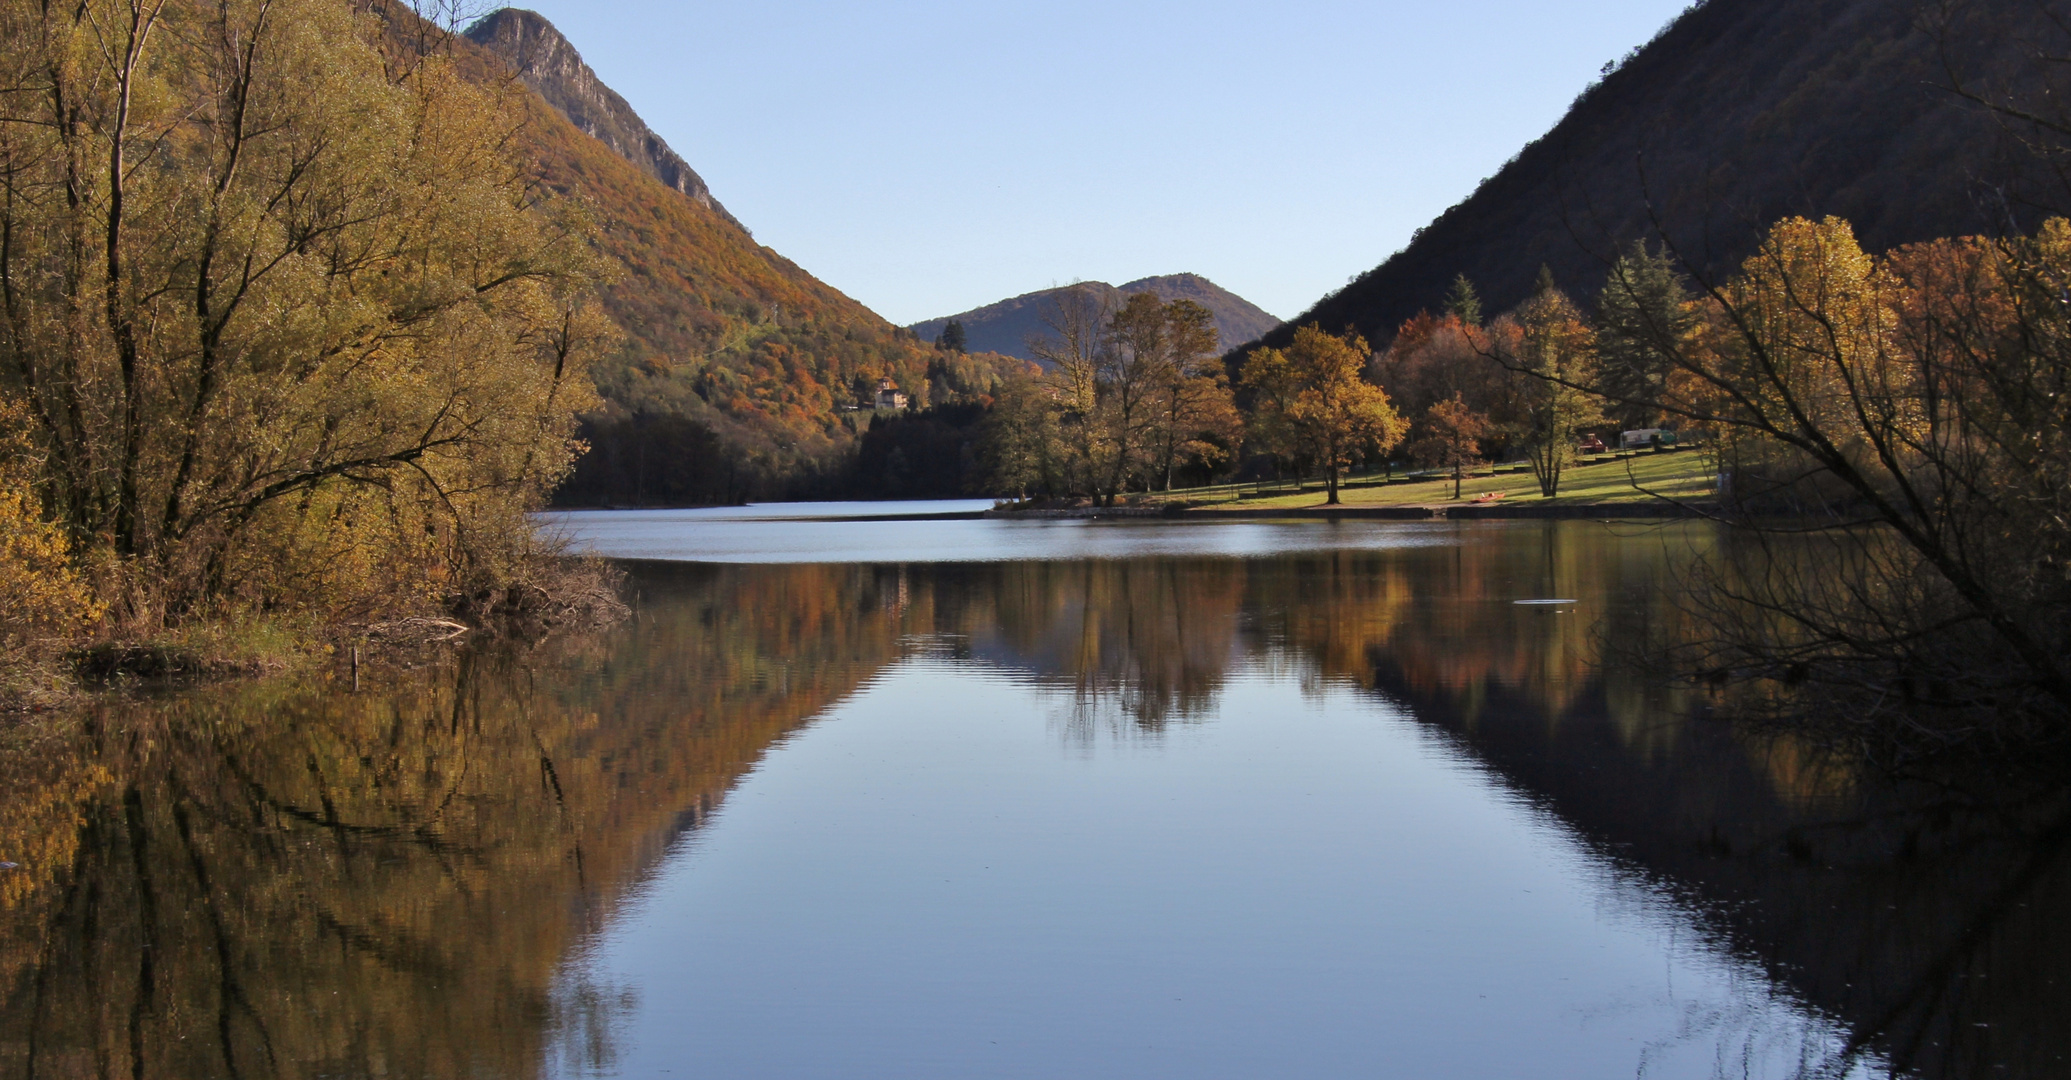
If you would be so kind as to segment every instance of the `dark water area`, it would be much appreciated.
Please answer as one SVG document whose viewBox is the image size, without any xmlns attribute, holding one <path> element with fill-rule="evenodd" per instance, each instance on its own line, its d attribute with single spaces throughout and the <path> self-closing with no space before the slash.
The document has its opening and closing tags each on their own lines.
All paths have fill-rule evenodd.
<svg viewBox="0 0 2071 1080">
<path fill-rule="evenodd" d="M 622 628 L 527 649 L 487 646 L 353 684 L 343 672 L 126 702 L 0 734 L 0 1070 L 0 1077 L 1338 1077 L 2053 1077 L 2071 1074 L 2071 860 L 2062 801 L 1979 777 L 1894 778 L 1710 716 L 1705 698 L 1624 661 L 1618 646 L 1673 625 L 1676 569 L 1716 540 L 1704 525 L 1616 526 L 1582 522 L 1431 525 L 1098 526 L 1029 534 L 963 527 L 955 561 L 852 561 L 904 536 L 829 523 L 825 562 L 629 562 L 638 611 Z M 653 522 L 607 520 L 608 531 L 685 546 Z M 713 551 L 755 547 L 758 533 L 716 536 Z"/>
</svg>

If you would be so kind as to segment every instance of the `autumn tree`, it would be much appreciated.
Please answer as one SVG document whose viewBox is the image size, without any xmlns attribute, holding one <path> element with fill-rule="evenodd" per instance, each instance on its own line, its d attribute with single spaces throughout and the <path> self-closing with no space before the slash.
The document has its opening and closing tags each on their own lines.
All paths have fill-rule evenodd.
<svg viewBox="0 0 2071 1080">
<path fill-rule="evenodd" d="M 1422 422 L 1424 437 L 1414 445 L 1417 456 L 1429 464 L 1448 469 L 1454 481 L 1453 500 L 1461 499 L 1465 472 L 1481 461 L 1480 440 L 1487 436 L 1491 426 L 1487 418 L 1473 410 L 1457 392 L 1453 397 L 1433 404 L 1425 413 Z"/>
<path fill-rule="evenodd" d="M 27 409 L 45 505 L 81 558 L 107 558 L 121 615 L 143 626 L 223 601 L 279 606 L 447 602 L 505 573 L 531 542 L 523 513 L 560 479 L 578 450 L 572 418 L 594 400 L 587 368 L 615 336 L 589 299 L 597 273 L 581 214 L 529 187 L 503 144 L 516 119 L 505 87 L 472 84 L 445 55 L 397 56 L 381 25 L 343 0 L 88 0 L 64 7 L 11 3 L 0 8 L 0 285 L 0 385 Z"/>
<path fill-rule="evenodd" d="M 1325 472 L 1328 504 L 1338 504 L 1341 473 L 1369 453 L 1384 453 L 1399 443 L 1407 429 L 1382 389 L 1363 378 L 1372 352 L 1363 337 L 1350 330 L 1343 336 L 1330 335 L 1313 324 L 1298 328 L 1289 349 L 1259 348 L 1247 355 L 1240 382 L 1256 396 L 1255 425 L 1270 443 L 1322 467 Z"/>
<path fill-rule="evenodd" d="M 2032 237 L 1944 240 L 1904 247 L 1879 258 L 1862 250 L 1846 220 L 1790 218 L 1776 223 L 1733 278 L 1707 286 L 1692 333 L 1668 346 L 1669 368 L 1649 406 L 1683 424 L 1705 427 L 1721 438 L 1725 512 L 1742 527 L 1691 596 L 1705 632 L 1687 645 L 1687 663 L 1722 682 L 1762 678 L 1842 696 L 1848 704 L 1819 709 L 1821 721 L 1852 737 L 1874 734 L 1937 745 L 1972 738 L 2054 742 L 2071 722 L 2071 600 L 2062 575 L 2071 553 L 2071 321 L 2062 300 L 2071 272 L 2071 223 L 2051 219 Z M 1751 700 L 1768 709 L 1788 699 L 1763 691 Z"/>
<path fill-rule="evenodd" d="M 1031 352 L 1046 367 L 1058 413 L 1058 430 L 1072 489 L 1095 491 L 1095 476 L 1104 474 L 1106 428 L 1104 423 L 1102 386 L 1110 345 L 1107 325 L 1113 309 L 1110 293 L 1083 283 L 1054 292 L 1041 317 L 1049 333 L 1032 336 L 1028 343 Z"/>
<path fill-rule="evenodd" d="M 1162 487 L 1171 490 L 1177 467 L 1196 462 L 1212 466 L 1226 458 L 1243 427 L 1221 358 L 1212 313 L 1194 301 L 1179 298 L 1163 305 L 1165 359 L 1161 369 L 1163 382 L 1152 439 L 1155 467 L 1162 477 Z"/>
<path fill-rule="evenodd" d="M 1176 470 L 1189 463 L 1218 461 L 1235 439 L 1242 425 L 1216 353 L 1216 334 L 1210 312 L 1190 300 L 1166 302 L 1153 293 L 1132 294 L 1117 308 L 1106 291 L 1084 286 L 1059 291 L 1045 319 L 1053 333 L 1032 340 L 1032 351 L 1050 367 L 1046 385 L 1057 410 L 1057 434 L 1069 464 L 1070 486 L 1109 503 L 1130 487 L 1170 486 Z"/>
<path fill-rule="evenodd" d="M 1205 310 L 1187 301 L 1168 306 L 1154 292 L 1131 295 L 1108 316 L 1090 369 L 1092 404 L 1085 430 L 1094 493 L 1110 503 L 1134 481 L 1149 485 L 1153 471 L 1162 469 L 1167 477 L 1194 433 L 1184 429 L 1189 422 L 1202 421 L 1214 406 L 1217 384 L 1197 385 L 1213 349 L 1214 330 Z"/>
<path fill-rule="evenodd" d="M 1555 286 L 1550 273 L 1543 268 L 1535 292 L 1500 329 L 1493 343 L 1497 360 L 1512 373 L 1511 435 L 1528 458 L 1543 497 L 1556 496 L 1563 474 L 1574 459 L 1582 431 L 1601 417 L 1597 398 L 1583 387 L 1595 379 L 1594 335 L 1565 295 Z"/>
<path fill-rule="evenodd" d="M 1513 375 L 1494 359 L 1490 328 L 1467 326 L 1457 316 L 1424 313 L 1404 322 L 1386 351 L 1376 358 L 1371 370 L 1374 381 L 1387 388 L 1392 404 L 1406 416 L 1415 418 L 1410 435 L 1413 442 L 1424 443 L 1435 434 L 1426 422 L 1433 407 L 1458 396 L 1467 409 L 1490 421 L 1488 430 L 1478 437 L 1482 453 L 1497 453 L 1508 449 L 1507 439 L 1517 395 Z"/>
</svg>

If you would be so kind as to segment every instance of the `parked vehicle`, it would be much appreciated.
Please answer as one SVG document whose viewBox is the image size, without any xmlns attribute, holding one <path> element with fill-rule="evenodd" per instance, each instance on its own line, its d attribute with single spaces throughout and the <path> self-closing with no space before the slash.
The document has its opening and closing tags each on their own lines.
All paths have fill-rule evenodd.
<svg viewBox="0 0 2071 1080">
<path fill-rule="evenodd" d="M 1622 432 L 1620 439 L 1620 448 L 1628 450 L 1635 449 L 1642 449 L 1653 446 L 1673 446 L 1676 442 L 1676 431 L 1659 428 L 1648 428 Z"/>
<path fill-rule="evenodd" d="M 1578 446 L 1578 452 L 1585 454 L 1598 454 L 1606 452 L 1608 448 L 1600 437 L 1592 433 L 1584 435 Z"/>
</svg>

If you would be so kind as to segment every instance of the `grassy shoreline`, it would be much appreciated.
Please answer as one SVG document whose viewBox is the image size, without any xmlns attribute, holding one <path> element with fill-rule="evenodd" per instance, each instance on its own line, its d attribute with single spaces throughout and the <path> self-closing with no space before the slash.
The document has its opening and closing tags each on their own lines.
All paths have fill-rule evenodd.
<svg viewBox="0 0 2071 1080">
<path fill-rule="evenodd" d="M 1212 494 L 1182 491 L 1153 497 L 1151 502 L 1160 506 L 1181 503 L 1192 509 L 1225 510 L 1450 507 L 1489 505 L 1554 506 L 1628 506 L 1658 502 L 1661 497 L 1683 500 L 1703 500 L 1715 494 L 1716 479 L 1700 452 L 1685 450 L 1666 453 L 1645 452 L 1627 455 L 1598 455 L 1574 464 L 1563 474 L 1559 494 L 1549 499 L 1539 494 L 1537 482 L 1528 467 L 1516 465 L 1485 467 L 1468 476 L 1461 485 L 1461 497 L 1454 500 L 1451 476 L 1426 475 L 1410 479 L 1361 478 L 1341 484 L 1339 507 L 1328 507 L 1324 485 L 1315 481 L 1277 495 L 1270 486 L 1256 497 L 1237 487 L 1204 489 Z"/>
</svg>

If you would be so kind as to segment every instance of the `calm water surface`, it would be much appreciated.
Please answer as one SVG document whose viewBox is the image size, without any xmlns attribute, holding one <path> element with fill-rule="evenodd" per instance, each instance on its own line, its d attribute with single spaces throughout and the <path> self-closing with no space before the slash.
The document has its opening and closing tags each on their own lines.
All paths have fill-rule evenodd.
<svg viewBox="0 0 2071 1080">
<path fill-rule="evenodd" d="M 1298 524 L 1209 526 L 771 520 L 751 510 L 566 516 L 560 524 L 593 551 L 709 560 L 630 563 L 639 614 L 622 629 L 527 650 L 484 649 L 350 686 L 349 677 L 190 693 L 11 732 L 0 752 L 0 1011 L 0 1076 L 1561 1077 L 2064 1076 L 2069 861 L 2055 806 L 1986 804 L 1954 787 L 1901 784 L 1729 726 L 1605 648 L 1670 623 L 1674 570 L 1717 538 L 1700 526 Z"/>
<path fill-rule="evenodd" d="M 1400 524 L 1384 529 L 1365 523 L 1290 522 L 1185 523 L 1159 520 L 867 520 L 873 518 L 978 512 L 992 507 L 989 499 L 922 502 L 806 503 L 681 510 L 562 512 L 538 515 L 547 531 L 567 539 L 575 550 L 625 559 L 742 563 L 942 562 L 1095 559 L 1175 555 L 1251 556 L 1300 552 L 1401 547 L 1451 535 L 1424 525 Z"/>
</svg>

